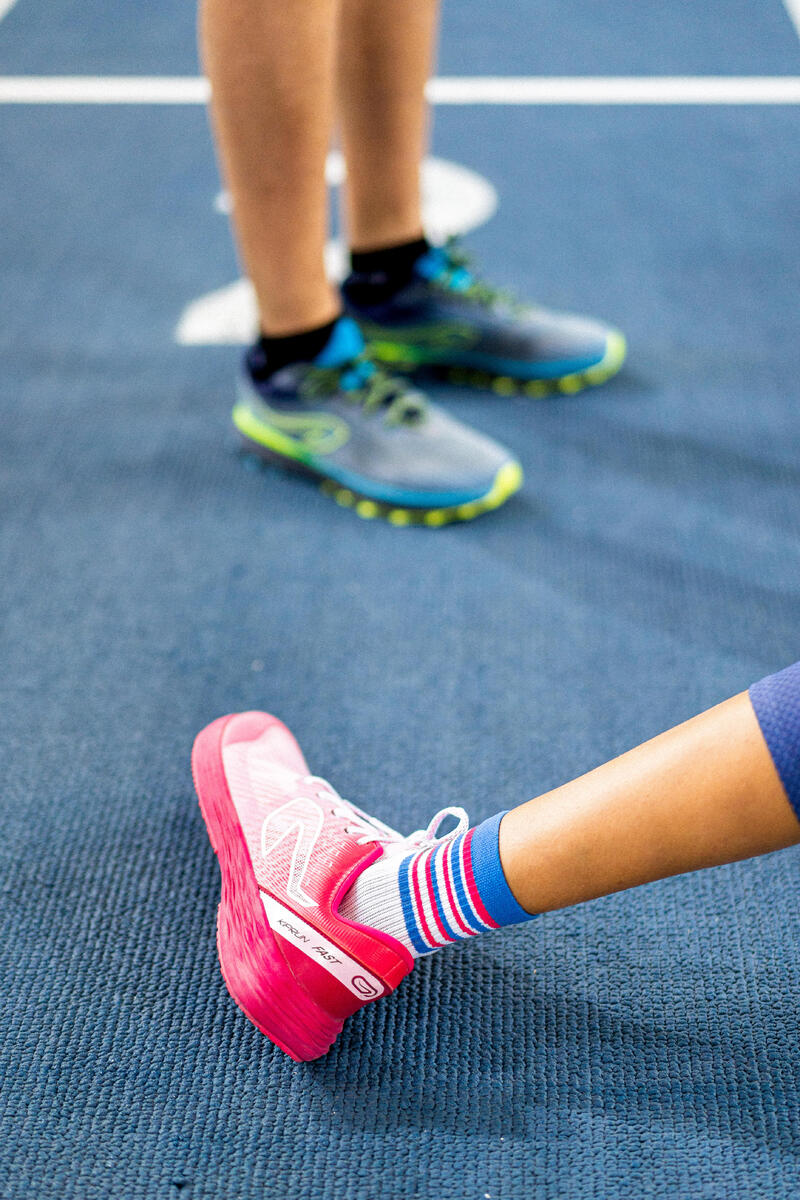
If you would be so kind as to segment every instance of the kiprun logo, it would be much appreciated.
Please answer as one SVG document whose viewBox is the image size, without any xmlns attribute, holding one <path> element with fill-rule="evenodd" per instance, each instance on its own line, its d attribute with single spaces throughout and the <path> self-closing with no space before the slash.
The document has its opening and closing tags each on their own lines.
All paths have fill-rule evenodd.
<svg viewBox="0 0 800 1200">
<path fill-rule="evenodd" d="M 354 975 L 350 981 L 353 989 L 362 996 L 367 997 L 372 997 L 378 994 L 378 988 L 371 983 L 362 975 Z"/>
<path fill-rule="evenodd" d="M 464 234 L 484 224 L 495 212 L 498 202 L 497 194 L 491 183 L 481 175 L 457 163 L 429 156 L 423 164 L 421 175 L 423 218 L 428 236 L 437 243 L 452 235 Z M 258 325 L 255 297 L 249 280 L 240 279 L 191 301 L 184 309 L 173 332 L 177 343 L 184 345 L 245 344 L 255 339 Z M 328 272 L 334 281 L 342 280 L 347 270 L 347 248 L 337 239 L 327 245 L 326 257 Z M 346 175 L 345 163 L 340 152 L 332 152 L 328 157 L 326 168 L 327 184 L 332 188 L 340 186 Z M 223 192 L 215 201 L 215 210 L 226 215 L 231 211 L 230 197 Z"/>
<path fill-rule="evenodd" d="M 311 453 L 318 454 L 330 454 L 349 441 L 350 431 L 346 422 L 333 414 L 323 413 L 309 413 L 299 414 L 283 413 L 272 408 L 263 402 L 263 412 L 270 425 L 289 437 Z"/>
<path fill-rule="evenodd" d="M 264 820 L 261 831 L 261 853 L 265 859 L 274 854 L 282 845 L 285 853 L 288 847 L 284 845 L 290 839 L 294 841 L 286 887 L 287 897 L 303 907 L 312 907 L 317 902 L 302 887 L 312 852 L 323 826 L 324 814 L 319 804 L 309 798 L 297 797 L 275 810 Z"/>
</svg>

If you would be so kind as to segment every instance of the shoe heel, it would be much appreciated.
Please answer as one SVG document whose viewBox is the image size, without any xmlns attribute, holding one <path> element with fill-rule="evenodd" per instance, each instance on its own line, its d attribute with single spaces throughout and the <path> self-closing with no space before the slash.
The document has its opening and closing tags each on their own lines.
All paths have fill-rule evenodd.
<svg viewBox="0 0 800 1200">
<path fill-rule="evenodd" d="M 224 773 L 221 754 L 223 734 L 232 717 L 222 717 L 207 727 L 196 738 L 192 754 L 192 771 L 199 804 L 222 874 L 222 895 L 217 918 L 217 943 L 222 974 L 230 995 L 255 1026 L 296 1062 L 310 1061 L 328 1052 L 344 1022 L 330 1015 L 309 997 L 290 972 L 269 924 Z M 262 713 L 264 730 L 276 719 Z"/>
</svg>

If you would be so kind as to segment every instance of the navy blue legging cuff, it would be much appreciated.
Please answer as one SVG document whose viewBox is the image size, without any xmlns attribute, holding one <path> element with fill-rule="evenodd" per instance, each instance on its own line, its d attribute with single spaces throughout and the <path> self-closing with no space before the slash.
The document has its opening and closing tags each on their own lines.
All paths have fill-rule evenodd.
<svg viewBox="0 0 800 1200">
<path fill-rule="evenodd" d="M 800 661 L 791 666 L 752 685 L 749 690 L 750 699 L 774 763 L 796 816 L 800 819 Z"/>
</svg>

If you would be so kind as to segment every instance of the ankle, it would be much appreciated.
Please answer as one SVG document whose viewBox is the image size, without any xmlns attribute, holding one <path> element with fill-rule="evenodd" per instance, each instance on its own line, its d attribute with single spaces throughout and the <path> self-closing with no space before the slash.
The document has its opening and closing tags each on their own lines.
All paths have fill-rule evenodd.
<svg viewBox="0 0 800 1200">
<path fill-rule="evenodd" d="M 352 272 L 345 285 L 348 296 L 357 304 L 361 303 L 374 304 L 390 298 L 408 284 L 413 277 L 416 264 L 431 248 L 424 235 L 407 242 L 363 250 L 353 249 L 350 256 Z"/>
<path fill-rule="evenodd" d="M 346 894 L 339 911 L 346 918 L 381 930 L 402 943 L 415 958 L 446 945 L 505 925 L 529 920 L 533 914 L 524 910 L 510 890 L 499 855 L 499 829 L 504 813 L 498 815 L 467 831 L 465 813 L 461 830 L 410 853 L 386 856 L 367 868 Z"/>
<path fill-rule="evenodd" d="M 247 362 L 250 373 L 255 382 L 262 382 L 284 367 L 296 363 L 312 362 L 322 351 L 328 343 L 340 317 L 338 313 L 335 318 L 321 325 L 285 335 L 275 335 L 262 334 L 256 343 L 248 351 Z"/>
</svg>

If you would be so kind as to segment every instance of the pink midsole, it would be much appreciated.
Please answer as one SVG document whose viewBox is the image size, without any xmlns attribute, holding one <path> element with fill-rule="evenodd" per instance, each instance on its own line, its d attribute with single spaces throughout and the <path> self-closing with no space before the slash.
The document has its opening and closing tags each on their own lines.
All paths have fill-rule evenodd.
<svg viewBox="0 0 800 1200">
<path fill-rule="evenodd" d="M 212 846 L 219 860 L 222 878 L 222 896 L 218 911 L 217 938 L 221 970 L 230 995 L 258 1029 L 296 1061 L 309 1061 L 327 1052 L 343 1024 L 316 1004 L 295 980 L 286 963 L 267 920 L 247 847 L 224 774 L 221 749 L 224 730 L 231 717 L 222 717 L 205 728 L 195 740 L 192 755 L 192 771 L 199 802 Z M 264 714 L 264 729 L 276 721 Z"/>
</svg>

